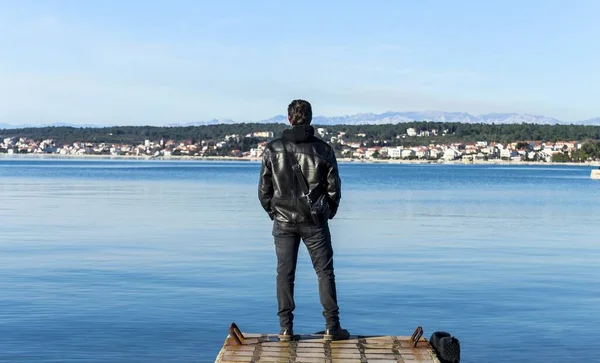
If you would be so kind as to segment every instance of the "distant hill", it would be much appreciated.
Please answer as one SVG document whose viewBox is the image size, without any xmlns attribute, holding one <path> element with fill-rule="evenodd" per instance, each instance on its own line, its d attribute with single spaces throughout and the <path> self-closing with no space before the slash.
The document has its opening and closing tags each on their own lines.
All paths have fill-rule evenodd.
<svg viewBox="0 0 600 363">
<path fill-rule="evenodd" d="M 342 117 L 319 117 L 315 118 L 315 123 L 330 124 L 338 124 L 342 123 L 349 124 L 377 124 L 396 123 L 416 121 L 453 122 L 467 123 L 504 124 L 518 124 L 525 123 L 548 124 L 556 124 L 561 122 L 555 119 L 542 116 L 512 113 L 494 113 L 482 115 L 474 115 L 462 112 L 451 112 L 431 111 L 429 112 L 388 112 L 380 114 L 360 114 Z"/>
<path fill-rule="evenodd" d="M 312 119 L 314 124 L 325 125 L 339 125 L 343 124 L 350 125 L 373 124 L 393 124 L 416 121 L 450 122 L 496 124 L 520 124 L 524 123 L 543 124 L 571 124 L 571 122 L 566 122 L 544 116 L 527 114 L 509 113 L 494 113 L 479 115 L 475 115 L 463 112 L 423 111 L 425 112 L 387 112 L 379 114 L 371 113 L 364 113 L 352 115 L 327 117 L 323 116 L 316 116 Z M 255 121 L 261 123 L 287 123 L 287 117 L 283 115 L 279 115 L 265 120 Z M 220 124 L 229 123 L 235 123 L 235 121 L 229 120 L 212 120 L 207 122 L 197 122 L 192 124 L 197 125 Z M 579 122 L 573 124 L 600 125 L 600 118 L 596 118 Z"/>
<path fill-rule="evenodd" d="M 583 121 L 581 124 L 586 125 L 595 126 L 600 125 L 600 118 L 593 118 L 595 119 L 591 119 Z"/>
<path fill-rule="evenodd" d="M 106 127 L 109 125 L 80 124 L 64 123 L 40 124 L 35 125 L 29 124 L 18 124 L 16 125 L 12 124 L 0 123 L 0 129 L 14 129 L 31 128 L 54 127 L 66 127 L 89 128 L 97 128 Z"/>
<path fill-rule="evenodd" d="M 545 116 L 537 115 L 513 113 L 492 113 L 480 115 L 475 115 L 463 112 L 424 111 L 422 112 L 387 112 L 379 114 L 371 113 L 364 113 L 351 115 L 327 117 L 323 116 L 314 116 L 313 123 L 319 125 L 341 125 L 393 124 L 416 121 L 448 122 L 494 124 L 520 124 L 524 123 L 537 124 L 575 124 L 600 126 L 600 117 L 576 122 L 566 122 Z M 278 115 L 268 119 L 256 121 L 236 121 L 228 119 L 215 119 L 203 121 L 162 125 L 160 126 L 193 126 L 227 124 L 232 124 L 245 122 L 258 123 L 287 123 L 287 117 L 283 115 Z M 10 129 L 30 127 L 62 126 L 83 127 L 107 127 L 104 125 L 93 125 L 89 124 L 83 125 L 60 123 L 37 125 L 14 125 L 1 123 L 0 129 Z"/>
</svg>

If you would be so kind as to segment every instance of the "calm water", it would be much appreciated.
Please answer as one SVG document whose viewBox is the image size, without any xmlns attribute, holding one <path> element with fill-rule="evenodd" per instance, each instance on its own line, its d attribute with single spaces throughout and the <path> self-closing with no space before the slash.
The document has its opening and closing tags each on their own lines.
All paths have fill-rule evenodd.
<svg viewBox="0 0 600 363">
<path fill-rule="evenodd" d="M 213 362 L 233 320 L 245 331 L 276 333 L 275 262 L 270 223 L 256 197 L 259 163 L 28 160 L 0 158 L 0 362 Z M 461 340 L 463 362 L 599 362 L 600 290 L 600 182 L 589 179 L 590 167 L 533 167 L 340 164 L 344 190 L 338 217 L 331 223 L 342 324 L 355 334 L 409 335 L 420 324 L 428 338 L 435 330 L 449 331 Z M 305 249 L 301 249 L 296 288 L 297 303 L 295 331 L 309 333 L 324 329 L 315 276 Z"/>
</svg>

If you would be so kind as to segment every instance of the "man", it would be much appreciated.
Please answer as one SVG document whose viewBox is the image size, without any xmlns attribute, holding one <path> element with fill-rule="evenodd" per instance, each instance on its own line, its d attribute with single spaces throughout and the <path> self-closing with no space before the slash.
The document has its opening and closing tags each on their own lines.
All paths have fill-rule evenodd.
<svg viewBox="0 0 600 363">
<path fill-rule="evenodd" d="M 274 139 L 265 146 L 260 175 L 258 196 L 262 206 L 273 222 L 273 232 L 277 261 L 277 287 L 278 313 L 281 331 L 278 338 L 283 341 L 293 340 L 294 283 L 299 245 L 302 239 L 309 253 L 318 278 L 320 301 L 323 307 L 323 314 L 325 321 L 324 340 L 338 340 L 347 339 L 350 335 L 348 331 L 340 327 L 333 262 L 333 252 L 328 220 L 333 218 L 337 212 L 341 197 L 341 182 L 334 150 L 324 141 L 314 136 L 314 129 L 310 124 L 312 120 L 312 109 L 310 103 L 304 100 L 294 100 L 288 107 L 288 121 L 292 128 L 284 130 L 281 138 Z M 325 195 L 329 208 L 329 215 L 325 217 L 323 223 L 317 224 L 311 216 L 307 201 L 303 197 L 301 183 L 291 166 L 297 161 L 309 189 Z"/>
</svg>

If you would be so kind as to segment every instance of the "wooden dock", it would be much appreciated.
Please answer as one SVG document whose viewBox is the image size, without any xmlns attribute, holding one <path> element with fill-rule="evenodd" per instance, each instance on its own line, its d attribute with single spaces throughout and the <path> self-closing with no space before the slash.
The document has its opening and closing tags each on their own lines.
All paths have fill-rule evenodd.
<svg viewBox="0 0 600 363">
<path fill-rule="evenodd" d="M 306 335 L 296 335 L 295 340 L 290 342 L 280 342 L 276 334 L 260 334 L 242 333 L 233 323 L 225 342 L 214 363 L 260 363 L 264 362 L 275 363 L 369 363 L 441 363 L 426 338 L 422 337 L 423 331 L 421 327 L 417 328 L 412 336 L 352 336 L 348 340 L 325 342 L 319 334 Z"/>
</svg>

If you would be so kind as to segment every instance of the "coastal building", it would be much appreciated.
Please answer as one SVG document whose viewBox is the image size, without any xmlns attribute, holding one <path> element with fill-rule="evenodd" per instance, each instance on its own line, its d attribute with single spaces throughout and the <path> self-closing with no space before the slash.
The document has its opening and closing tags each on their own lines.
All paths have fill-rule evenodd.
<svg viewBox="0 0 600 363">
<path fill-rule="evenodd" d="M 415 155 L 415 154 L 414 150 L 410 149 L 403 149 L 401 152 L 401 157 L 404 158 L 408 158 Z"/>
<path fill-rule="evenodd" d="M 450 147 L 445 150 L 442 157 L 444 160 L 451 161 L 457 159 L 461 154 L 459 151 L 452 147 Z"/>
<path fill-rule="evenodd" d="M 356 150 L 352 152 L 352 157 L 359 159 L 364 159 L 366 157 L 364 149 L 356 149 Z"/>
<path fill-rule="evenodd" d="M 388 157 L 389 155 L 389 148 L 385 146 L 383 147 L 381 147 L 379 151 L 380 151 L 380 155 L 383 157 Z"/>
<path fill-rule="evenodd" d="M 424 147 L 420 147 L 415 153 L 416 156 L 421 159 L 425 159 L 429 158 L 430 154 L 430 150 L 428 148 Z"/>
<path fill-rule="evenodd" d="M 444 153 L 441 148 L 437 147 L 433 147 L 435 148 L 429 148 L 429 158 L 438 159 Z"/>
<path fill-rule="evenodd" d="M 467 154 L 469 155 L 478 153 L 479 150 L 475 144 L 467 144 L 465 147 L 465 154 Z"/>
<path fill-rule="evenodd" d="M 401 157 L 402 149 L 401 147 L 394 147 L 392 148 L 388 148 L 388 155 L 389 157 L 394 159 L 399 158 Z"/>
<path fill-rule="evenodd" d="M 504 159 L 509 158 L 517 154 L 517 153 L 508 149 L 501 149 L 500 152 L 500 157 Z"/>
<path fill-rule="evenodd" d="M 569 151 L 573 151 L 577 149 L 578 147 L 577 143 L 575 142 L 557 141 L 554 146 L 555 150 Z"/>
<path fill-rule="evenodd" d="M 381 155 L 380 150 L 382 148 L 378 147 L 370 147 L 372 148 L 367 148 L 365 155 L 366 158 L 371 158 L 375 155 Z"/>
<path fill-rule="evenodd" d="M 262 131 L 258 132 L 247 133 L 246 137 L 268 138 L 272 138 L 274 137 L 274 133 L 271 131 Z"/>
<path fill-rule="evenodd" d="M 260 148 L 256 147 L 258 148 L 251 148 L 249 153 L 250 157 L 257 158 L 263 157 L 262 156 L 264 148 Z"/>
<path fill-rule="evenodd" d="M 548 155 L 553 155 L 555 153 L 555 149 L 553 144 L 546 144 L 543 149 L 542 152 Z"/>
<path fill-rule="evenodd" d="M 362 143 L 360 142 L 350 142 L 352 143 L 347 143 L 345 144 L 351 148 L 357 149 L 361 147 L 362 147 Z"/>
</svg>

